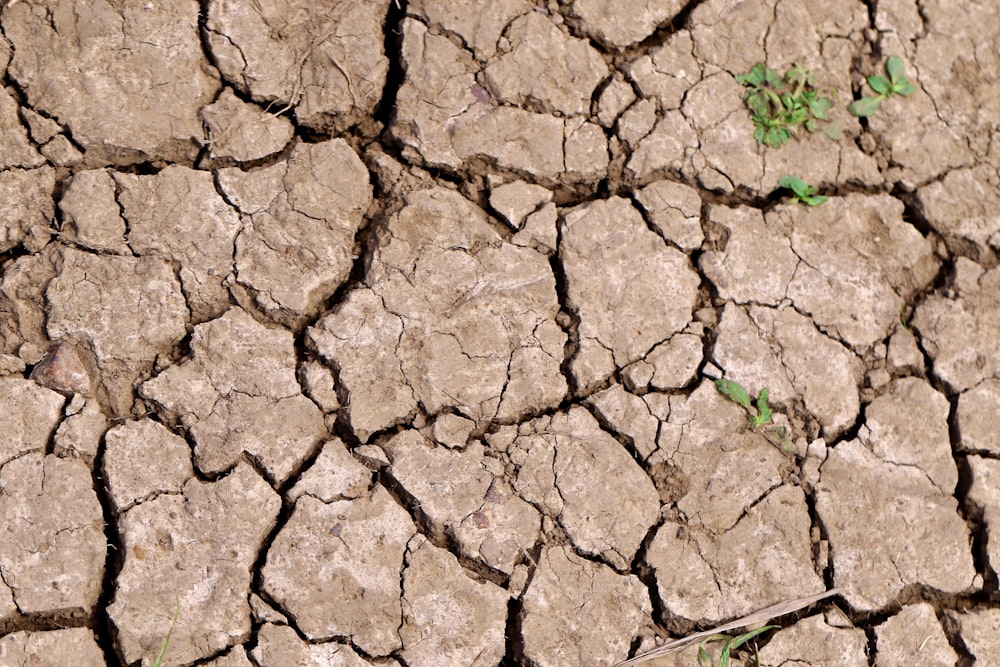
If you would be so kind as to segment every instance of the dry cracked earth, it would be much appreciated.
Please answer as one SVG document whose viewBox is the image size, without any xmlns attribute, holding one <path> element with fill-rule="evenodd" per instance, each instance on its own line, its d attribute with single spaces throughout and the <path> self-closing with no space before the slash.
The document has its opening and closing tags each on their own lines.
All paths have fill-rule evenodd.
<svg viewBox="0 0 1000 667">
<path fill-rule="evenodd" d="M 164 664 L 239 667 L 609 666 L 676 636 L 722 623 L 773 603 L 838 587 L 835 597 L 789 618 L 758 642 L 761 666 L 1000 665 L 1000 432 L 1000 6 L 988 0 L 557 0 L 282 0 L 8 0 L 0 16 L 0 526 L 0 666 L 151 665 L 177 614 Z M 737 76 L 761 60 L 779 69 L 801 60 L 846 101 L 865 93 L 864 80 L 892 53 L 903 56 L 917 93 L 888 100 L 865 122 L 842 114 L 843 140 L 808 134 L 777 150 L 757 146 Z M 746 414 L 714 389 L 721 376 L 770 393 L 777 420 L 793 434 L 791 452 L 746 425 Z M 790 203 L 775 182 L 789 172 L 819 186 L 831 199 L 816 209 Z M 650 665 L 694 665 L 691 651 Z"/>
</svg>

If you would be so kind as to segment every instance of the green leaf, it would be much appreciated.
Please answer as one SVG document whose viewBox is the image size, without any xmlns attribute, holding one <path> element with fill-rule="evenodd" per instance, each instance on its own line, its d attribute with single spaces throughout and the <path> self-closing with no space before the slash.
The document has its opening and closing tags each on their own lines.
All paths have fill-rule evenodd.
<svg viewBox="0 0 1000 667">
<path fill-rule="evenodd" d="M 867 117 L 871 116 L 877 112 L 883 98 L 879 97 L 864 97 L 851 103 L 848 108 L 851 113 L 858 117 Z"/>
<path fill-rule="evenodd" d="M 894 85 L 892 89 L 893 93 L 903 96 L 909 96 L 913 94 L 916 89 L 914 85 L 904 78 Z"/>
<path fill-rule="evenodd" d="M 778 627 L 777 625 L 767 625 L 740 635 L 732 640 L 732 649 L 737 649 L 751 639 L 765 632 Z"/>
<path fill-rule="evenodd" d="M 723 379 L 716 379 L 715 383 L 717 390 L 730 400 L 740 405 L 749 411 L 751 407 L 751 399 L 749 394 L 745 388 L 739 383 L 734 381 Z"/>
<path fill-rule="evenodd" d="M 815 118 L 822 120 L 828 120 L 827 111 L 833 107 L 833 101 L 828 98 L 822 97 L 814 100 L 809 103 L 809 108 Z"/>
<path fill-rule="evenodd" d="M 792 190 L 794 192 L 798 195 L 801 193 L 805 193 L 808 189 L 808 184 L 799 177 L 792 175 L 787 175 L 779 178 L 777 182 L 780 187 Z"/>
<path fill-rule="evenodd" d="M 894 83 L 898 81 L 902 78 L 905 68 L 905 64 L 902 58 L 896 55 L 888 57 L 885 67 L 890 78 Z"/>
<path fill-rule="evenodd" d="M 824 133 L 825 135 L 832 140 L 837 141 L 843 138 L 843 127 L 841 122 L 839 120 L 824 127 Z"/>
<path fill-rule="evenodd" d="M 811 207 L 818 206 L 826 202 L 829 199 L 825 196 L 819 195 L 814 195 L 812 196 L 801 197 L 800 201 Z"/>
<path fill-rule="evenodd" d="M 179 603 L 175 608 L 175 612 L 168 632 L 161 646 L 161 648 L 155 660 L 153 667 L 161 667 L 169 642 L 179 614 Z"/>
<path fill-rule="evenodd" d="M 892 88 L 892 84 L 886 77 L 875 75 L 877 76 L 870 76 L 867 80 L 871 88 L 877 93 L 881 95 L 885 95 L 889 94 Z"/>
<path fill-rule="evenodd" d="M 762 391 L 756 402 L 758 413 L 753 419 L 753 427 L 756 428 L 771 423 L 773 415 L 768 403 L 769 389 L 765 387 Z"/>
</svg>

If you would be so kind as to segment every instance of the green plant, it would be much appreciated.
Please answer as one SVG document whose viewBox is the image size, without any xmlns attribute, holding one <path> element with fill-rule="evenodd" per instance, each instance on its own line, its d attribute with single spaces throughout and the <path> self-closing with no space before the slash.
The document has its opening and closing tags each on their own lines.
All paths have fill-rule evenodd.
<svg viewBox="0 0 1000 667">
<path fill-rule="evenodd" d="M 801 203 L 811 206 L 817 206 L 827 202 L 827 197 L 816 194 L 818 188 L 810 185 L 800 178 L 793 175 L 787 175 L 778 178 L 778 185 L 783 188 L 791 190 L 796 200 Z"/>
<path fill-rule="evenodd" d="M 179 604 L 175 609 L 175 610 L 169 630 L 162 644 L 159 652 L 155 660 L 153 667 L 162 667 L 163 662 L 169 642 L 179 614 Z"/>
<path fill-rule="evenodd" d="M 730 657 L 733 650 L 737 649 L 751 639 L 767 631 L 779 627 L 775 625 L 767 625 L 749 632 L 733 637 L 719 634 L 710 636 L 702 641 L 699 645 L 698 654 L 697 658 L 699 667 L 713 667 L 713 661 L 705 648 L 706 643 L 716 641 L 725 641 L 719 660 L 718 667 L 730 667 Z"/>
<path fill-rule="evenodd" d="M 748 425 L 751 430 L 761 433 L 773 441 L 777 440 L 786 452 L 792 449 L 791 439 L 787 429 L 783 426 L 773 425 L 773 413 L 769 405 L 769 388 L 763 388 L 758 398 L 754 402 L 745 387 L 735 381 L 723 379 L 715 379 L 715 385 L 717 390 L 732 401 L 738 404 L 746 410 L 748 415 Z"/>
<path fill-rule="evenodd" d="M 876 75 L 868 77 L 867 81 L 869 85 L 876 94 L 874 97 L 864 97 L 851 103 L 848 108 L 851 113 L 859 117 L 869 117 L 877 112 L 882 101 L 893 95 L 909 96 L 915 92 L 916 88 L 904 75 L 905 64 L 902 58 L 896 55 L 889 57 L 885 65 L 885 70 L 888 77 Z"/>
<path fill-rule="evenodd" d="M 754 136 L 758 143 L 773 147 L 781 147 L 793 136 L 798 136 L 799 128 L 803 127 L 811 133 L 819 129 L 821 123 L 830 124 L 828 112 L 833 106 L 835 94 L 816 87 L 812 72 L 798 64 L 789 69 L 783 77 L 763 63 L 756 63 L 749 72 L 735 77 L 739 83 L 749 88 L 745 99 L 756 128 Z M 827 134 L 836 140 L 840 133 L 838 126 L 829 125 Z"/>
</svg>

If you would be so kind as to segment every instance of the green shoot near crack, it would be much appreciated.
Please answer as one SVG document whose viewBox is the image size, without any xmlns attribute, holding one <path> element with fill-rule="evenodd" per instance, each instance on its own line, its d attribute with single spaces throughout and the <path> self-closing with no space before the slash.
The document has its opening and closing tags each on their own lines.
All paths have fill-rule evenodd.
<svg viewBox="0 0 1000 667">
<path fill-rule="evenodd" d="M 754 136 L 758 143 L 774 148 L 782 146 L 802 128 L 809 132 L 814 132 L 823 124 L 826 128 L 827 135 L 834 139 L 839 139 L 841 133 L 838 127 L 830 124 L 828 112 L 834 105 L 834 100 L 827 92 L 816 87 L 812 72 L 797 64 L 787 71 L 783 77 L 763 63 L 757 63 L 749 72 L 736 77 L 737 82 L 749 88 L 745 99 L 756 128 Z"/>
<path fill-rule="evenodd" d="M 731 380 L 721 379 L 715 379 L 716 389 L 730 400 L 738 404 L 747 411 L 749 428 L 755 432 L 760 432 L 773 442 L 779 441 L 784 451 L 791 451 L 792 447 L 791 439 L 787 429 L 783 426 L 773 425 L 773 413 L 769 405 L 769 388 L 763 388 L 758 398 L 753 402 L 748 390 L 739 383 Z"/>
<path fill-rule="evenodd" d="M 153 667 L 161 667 L 164 659 L 169 642 L 179 614 L 179 604 L 175 609 L 171 625 L 165 638 L 162 644 L 159 652 L 154 663 Z"/>
<path fill-rule="evenodd" d="M 798 202 L 811 206 L 817 206 L 827 202 L 827 197 L 816 194 L 818 188 L 810 185 L 800 178 L 793 175 L 788 175 L 778 178 L 778 186 L 792 191 L 793 195 Z"/>
<path fill-rule="evenodd" d="M 716 641 L 725 641 L 719 660 L 718 667 L 730 667 L 731 661 L 731 654 L 733 650 L 737 649 L 751 639 L 767 631 L 779 627 L 775 625 L 767 625 L 762 627 L 735 637 L 720 634 L 711 636 L 702 641 L 699 646 L 697 659 L 699 667 L 714 667 L 712 660 L 705 648 L 706 643 Z"/>
<path fill-rule="evenodd" d="M 915 92 L 916 88 L 904 75 L 905 65 L 901 57 L 895 55 L 888 58 L 884 68 L 888 77 L 877 75 L 868 77 L 867 81 L 869 85 L 877 95 L 873 97 L 867 96 L 855 101 L 849 105 L 848 109 L 854 115 L 860 117 L 869 117 L 877 112 L 883 100 L 893 95 L 910 96 Z"/>
</svg>

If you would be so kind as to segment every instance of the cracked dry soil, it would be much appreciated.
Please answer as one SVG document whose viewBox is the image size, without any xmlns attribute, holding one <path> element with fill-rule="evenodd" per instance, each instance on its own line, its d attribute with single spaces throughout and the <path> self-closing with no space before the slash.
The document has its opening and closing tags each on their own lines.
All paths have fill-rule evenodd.
<svg viewBox="0 0 1000 667">
<path fill-rule="evenodd" d="M 767 605 L 838 587 L 839 595 L 791 618 L 759 642 L 761 666 L 1000 665 L 1000 433 L 1000 5 L 972 0 L 618 0 L 328 0 L 9 0 L 0 15 L 0 522 L 0 666 L 151 665 L 177 611 L 165 666 L 606 667 L 675 636 L 730 620 Z M 891 53 L 904 56 L 917 93 L 889 100 L 866 122 L 846 116 L 843 141 L 808 134 L 778 150 L 758 148 L 736 76 L 761 60 L 779 69 L 800 60 L 849 101 Z M 746 416 L 712 386 L 723 373 L 757 394 L 765 387 L 795 443 L 790 453 L 743 427 Z M 777 177 L 793 172 L 831 197 L 818 209 L 790 204 L 776 190 Z M 691 651 L 650 665 L 694 665 Z"/>
</svg>

